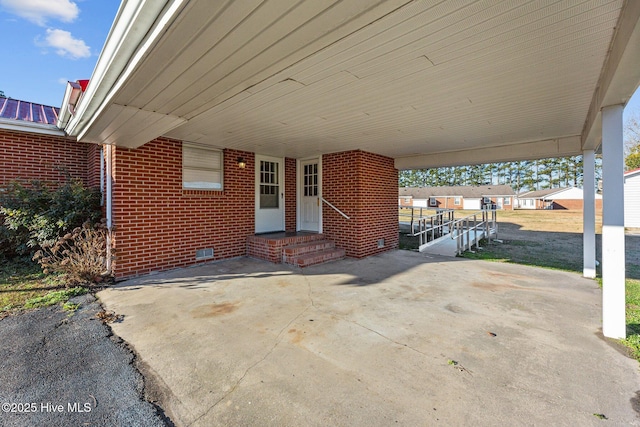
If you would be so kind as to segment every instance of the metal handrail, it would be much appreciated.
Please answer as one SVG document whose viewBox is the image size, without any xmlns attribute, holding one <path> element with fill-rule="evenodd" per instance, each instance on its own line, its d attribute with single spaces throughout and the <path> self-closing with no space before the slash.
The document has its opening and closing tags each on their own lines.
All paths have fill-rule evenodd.
<svg viewBox="0 0 640 427">
<path fill-rule="evenodd" d="M 459 255 L 466 250 L 471 251 L 473 246 L 479 249 L 478 229 L 484 228 L 486 238 L 490 243 L 492 234 L 491 231 L 492 229 L 497 232 L 496 209 L 483 209 L 483 210 L 457 220 L 453 224 L 453 231 L 451 234 L 451 239 L 457 239 L 457 245 L 456 254 Z M 478 221 L 477 215 L 482 214 L 482 220 Z M 470 237 L 473 230 L 473 239 Z"/>
<path fill-rule="evenodd" d="M 348 216 L 340 210 L 335 206 L 322 197 L 321 196 L 321 200 L 345 218 L 349 220 L 350 220 L 350 217 Z"/>
<path fill-rule="evenodd" d="M 412 209 L 410 224 L 410 236 L 419 237 L 419 246 L 422 247 L 427 244 L 427 242 L 435 240 L 438 237 L 444 236 L 450 232 L 449 224 L 451 224 L 454 220 L 454 209 L 441 209 L 435 214 L 423 216 L 422 213 L 422 208 L 420 208 L 420 215 L 416 218 L 414 214 L 414 208 L 410 208 Z"/>
</svg>

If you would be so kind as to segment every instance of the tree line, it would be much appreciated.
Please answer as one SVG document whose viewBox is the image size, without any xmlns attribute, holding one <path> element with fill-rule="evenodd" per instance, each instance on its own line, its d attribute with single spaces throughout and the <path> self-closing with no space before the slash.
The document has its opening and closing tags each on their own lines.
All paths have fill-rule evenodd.
<svg viewBox="0 0 640 427">
<path fill-rule="evenodd" d="M 400 171 L 399 182 L 400 187 L 465 186 L 490 185 L 510 185 L 516 192 L 573 186 L 582 188 L 583 182 L 582 156 L 574 156 L 570 157 L 553 158 L 525 161 L 505 162 L 474 165 Z M 596 179 L 600 179 L 601 173 L 601 160 L 596 158 Z"/>
</svg>

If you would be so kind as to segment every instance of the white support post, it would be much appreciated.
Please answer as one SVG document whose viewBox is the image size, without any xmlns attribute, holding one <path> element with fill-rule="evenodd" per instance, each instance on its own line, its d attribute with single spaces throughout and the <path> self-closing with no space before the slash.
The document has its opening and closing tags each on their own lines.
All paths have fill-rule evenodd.
<svg viewBox="0 0 640 427">
<path fill-rule="evenodd" d="M 625 303 L 625 253 L 623 177 L 624 169 L 623 140 L 623 105 L 613 105 L 602 109 L 603 201 L 602 257 L 603 297 L 603 334 L 607 337 L 621 339 L 626 338 Z"/>
<path fill-rule="evenodd" d="M 583 240 L 583 277 L 592 279 L 596 277 L 596 246 L 595 223 L 595 155 L 594 150 L 584 150 L 583 153 Z"/>
<path fill-rule="evenodd" d="M 112 218 L 113 211 L 112 207 L 113 189 L 113 146 L 109 145 L 103 145 L 103 150 L 106 150 L 105 161 L 106 189 L 106 221 L 107 231 L 106 248 L 107 252 L 106 267 L 108 272 L 112 274 L 112 239 L 113 217 Z"/>
</svg>

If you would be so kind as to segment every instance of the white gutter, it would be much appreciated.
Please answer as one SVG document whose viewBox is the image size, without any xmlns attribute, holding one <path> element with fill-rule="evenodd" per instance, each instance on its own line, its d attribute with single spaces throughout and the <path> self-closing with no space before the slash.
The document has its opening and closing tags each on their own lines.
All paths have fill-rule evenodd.
<svg viewBox="0 0 640 427">
<path fill-rule="evenodd" d="M 62 137 L 66 136 L 65 132 L 61 130 L 53 124 L 48 124 L 12 119 L 8 119 L 0 118 L 0 129 L 24 132 L 28 132 Z"/>
<path fill-rule="evenodd" d="M 138 64 L 182 7 L 187 0 L 124 0 L 121 4 L 102 51 L 85 92 L 76 107 L 75 114 L 69 120 L 65 127 L 65 132 L 81 141 L 97 117 L 101 115 L 126 80 L 133 72 Z"/>
</svg>

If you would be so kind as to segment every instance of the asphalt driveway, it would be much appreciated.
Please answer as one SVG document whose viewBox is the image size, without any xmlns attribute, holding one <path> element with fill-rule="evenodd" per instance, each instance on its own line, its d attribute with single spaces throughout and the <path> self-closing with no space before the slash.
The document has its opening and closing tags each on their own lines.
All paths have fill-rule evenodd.
<svg viewBox="0 0 640 427">
<path fill-rule="evenodd" d="M 118 337 L 113 337 L 109 328 L 95 317 L 101 308 L 92 295 L 88 294 L 71 300 L 81 306 L 76 312 L 68 312 L 57 306 L 42 308 L 7 317 L 0 321 L 0 426 L 139 426 L 158 427 L 171 425 L 159 408 L 144 399 L 143 379 L 135 366 L 135 356 Z"/>
<path fill-rule="evenodd" d="M 97 294 L 108 310 L 124 315 L 124 321 L 112 325 L 114 332 L 135 348 L 144 366 L 145 381 L 153 383 L 162 407 L 176 425 L 192 426 L 237 425 L 303 426 L 481 425 L 640 425 L 640 378 L 638 362 L 625 356 L 618 346 L 601 337 L 601 291 L 596 283 L 574 274 L 531 267 L 422 255 L 401 250 L 362 260 L 346 260 L 302 270 L 245 258 L 194 267 L 120 283 Z"/>
</svg>

